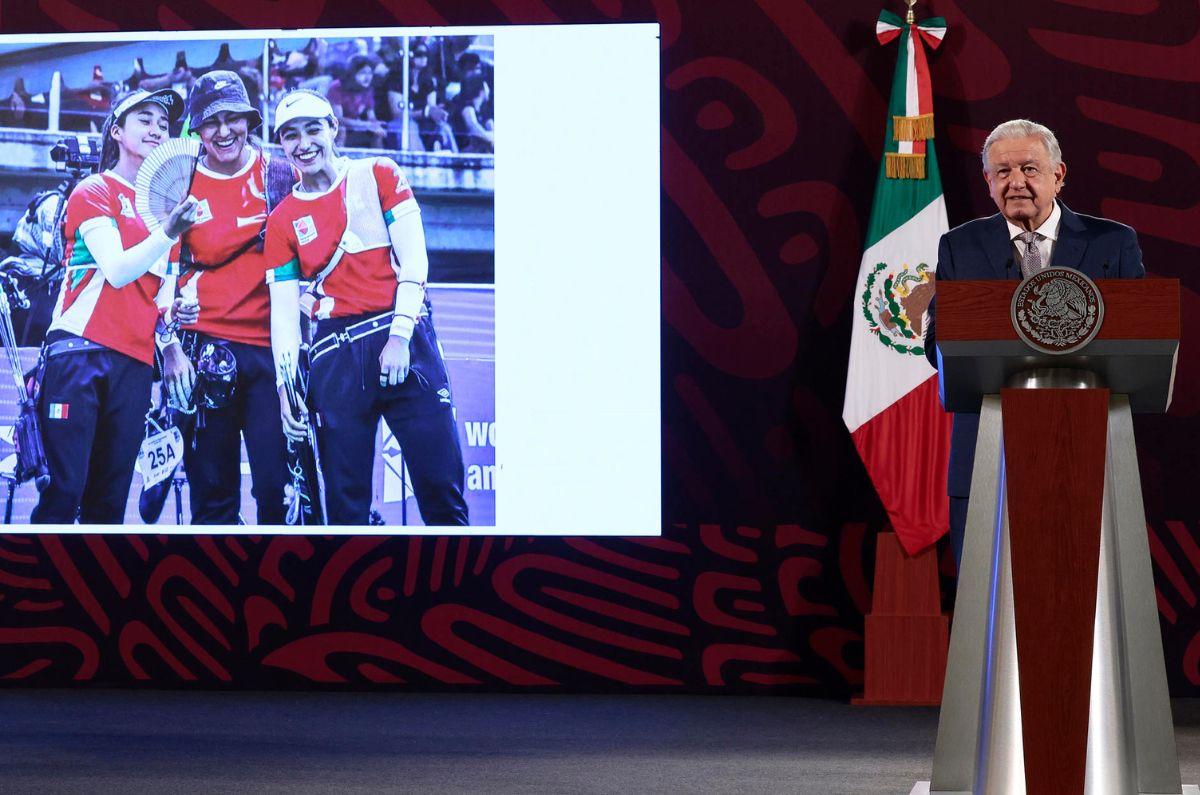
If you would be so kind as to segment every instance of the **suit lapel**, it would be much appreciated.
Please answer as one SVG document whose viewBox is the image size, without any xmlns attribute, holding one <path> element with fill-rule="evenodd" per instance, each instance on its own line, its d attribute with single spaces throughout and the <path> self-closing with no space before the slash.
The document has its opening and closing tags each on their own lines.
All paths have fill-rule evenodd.
<svg viewBox="0 0 1200 795">
<path fill-rule="evenodd" d="M 1081 270 L 1086 270 L 1081 266 L 1087 246 L 1087 239 L 1085 235 L 1085 225 L 1079 217 L 1060 202 L 1062 216 L 1060 224 L 1058 239 L 1055 243 L 1050 265 L 1057 267 L 1065 267 Z M 1088 274 L 1094 278 L 1095 274 Z"/>
<path fill-rule="evenodd" d="M 1020 273 L 1019 263 L 1015 263 L 1013 257 L 1013 244 L 1008 235 L 1007 223 L 1002 215 L 997 214 L 988 219 L 983 246 L 990 266 L 994 274 L 993 278 L 1001 279 L 1019 277 Z"/>
</svg>

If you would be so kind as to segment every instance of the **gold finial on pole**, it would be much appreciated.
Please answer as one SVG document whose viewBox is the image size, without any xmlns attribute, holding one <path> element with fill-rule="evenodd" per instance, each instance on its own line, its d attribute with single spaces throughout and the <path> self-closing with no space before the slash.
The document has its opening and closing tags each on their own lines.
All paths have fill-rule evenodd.
<svg viewBox="0 0 1200 795">
<path fill-rule="evenodd" d="M 914 7 L 917 1 L 918 0 L 905 0 L 907 7 L 906 24 L 910 25 L 914 24 L 915 20 Z"/>
</svg>

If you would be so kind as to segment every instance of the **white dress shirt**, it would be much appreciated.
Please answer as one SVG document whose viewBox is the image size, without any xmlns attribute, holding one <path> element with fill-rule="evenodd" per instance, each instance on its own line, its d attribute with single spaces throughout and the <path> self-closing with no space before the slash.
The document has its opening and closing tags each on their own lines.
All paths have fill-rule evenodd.
<svg viewBox="0 0 1200 795">
<path fill-rule="evenodd" d="M 1048 267 L 1051 262 L 1051 257 L 1060 227 L 1062 215 L 1059 203 L 1055 200 L 1051 214 L 1047 218 L 1034 232 L 1038 237 L 1034 240 L 1040 251 L 1043 267 Z M 1017 238 L 1026 231 L 1015 225 L 1010 221 L 1006 221 L 1016 257 L 1015 262 L 1020 263 L 1024 259 L 1026 245 Z"/>
</svg>

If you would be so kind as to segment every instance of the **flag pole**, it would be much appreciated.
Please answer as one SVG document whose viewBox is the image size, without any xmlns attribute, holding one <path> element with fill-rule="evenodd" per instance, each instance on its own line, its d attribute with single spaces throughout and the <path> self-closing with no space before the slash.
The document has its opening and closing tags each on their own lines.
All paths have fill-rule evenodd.
<svg viewBox="0 0 1200 795">
<path fill-rule="evenodd" d="M 885 141 L 859 279 L 860 311 L 852 335 L 844 418 L 892 525 L 877 535 L 872 609 L 864 618 L 864 693 L 852 703 L 869 705 L 934 704 L 940 703 L 948 645 L 948 616 L 941 611 L 936 541 L 949 525 L 946 477 L 950 426 L 937 398 L 937 376 L 923 355 L 924 312 L 933 296 L 938 239 L 948 229 L 934 144 L 933 97 L 927 52 L 938 48 L 946 31 L 944 18 L 916 21 L 914 0 L 905 0 L 906 16 L 882 10 L 875 30 L 881 45 L 897 41 L 899 48 L 886 121 Z"/>
</svg>

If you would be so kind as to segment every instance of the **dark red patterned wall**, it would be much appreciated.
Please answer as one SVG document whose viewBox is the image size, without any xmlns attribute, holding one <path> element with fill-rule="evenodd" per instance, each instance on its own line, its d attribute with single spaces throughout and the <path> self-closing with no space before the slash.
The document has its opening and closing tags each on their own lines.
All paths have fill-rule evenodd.
<svg viewBox="0 0 1200 795">
<path fill-rule="evenodd" d="M 760 690 L 846 695 L 861 682 L 862 615 L 868 606 L 873 545 L 882 515 L 840 420 L 854 283 L 881 144 L 886 96 L 896 53 L 875 43 L 876 0 L 366 0 L 348 5 L 321 0 L 202 0 L 181 4 L 6 1 L 0 14 L 3 32 L 139 29 L 645 21 L 662 23 L 664 536 L 661 540 L 215 537 L 0 537 L 0 675 L 28 685 L 88 681 L 242 686 Z M 933 56 L 937 137 L 952 224 L 991 211 L 975 155 L 986 131 L 999 120 L 1025 114 L 1058 130 L 1069 168 L 1066 201 L 1076 210 L 1107 215 L 1138 227 L 1150 273 L 1183 280 L 1185 335 L 1174 407 L 1166 417 L 1138 419 L 1143 473 L 1170 677 L 1175 694 L 1200 694 L 1200 506 L 1197 502 L 1200 318 L 1200 8 L 1194 0 L 1021 0 L 1005 3 L 929 0 L 917 10 L 949 21 L 945 46 Z"/>
</svg>

